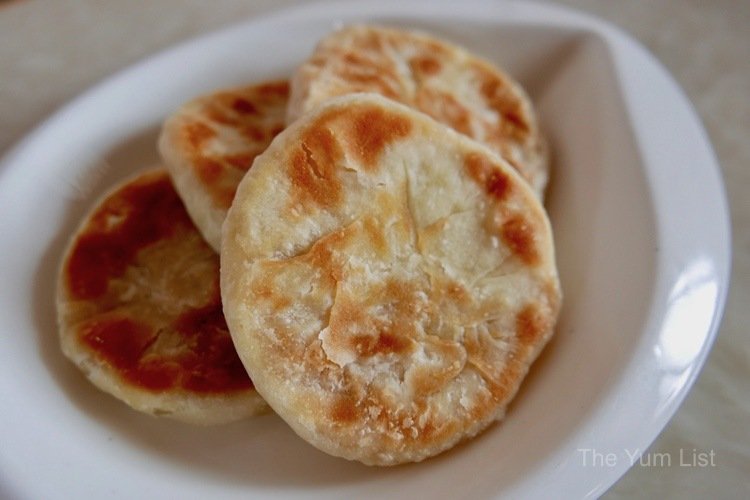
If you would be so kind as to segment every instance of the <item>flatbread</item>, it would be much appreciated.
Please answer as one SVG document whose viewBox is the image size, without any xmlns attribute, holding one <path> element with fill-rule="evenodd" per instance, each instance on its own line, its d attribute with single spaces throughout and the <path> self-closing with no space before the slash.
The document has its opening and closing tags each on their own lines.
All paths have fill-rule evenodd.
<svg viewBox="0 0 750 500">
<path fill-rule="evenodd" d="M 533 105 L 521 86 L 499 68 L 461 48 L 425 34 L 374 26 L 355 25 L 334 32 L 320 42 L 309 59 L 293 75 L 287 121 L 291 122 L 331 97 L 356 92 L 375 92 L 417 109 L 486 145 L 503 156 L 531 185 L 541 199 L 549 176 L 548 153 L 538 125 Z"/>
<path fill-rule="evenodd" d="M 275 135 L 283 129 L 289 90 L 288 81 L 273 81 L 254 85 L 224 90 L 199 97 L 185 104 L 165 121 L 159 140 L 159 152 L 172 177 L 177 190 L 183 200 L 192 219 L 209 244 L 218 252 L 220 244 L 221 226 L 231 203 L 237 186 L 257 155 L 264 151 Z"/>
<path fill-rule="evenodd" d="M 72 237 L 61 266 L 57 295 L 57 313 L 62 350 L 96 386 L 140 411 L 193 423 L 214 424 L 232 421 L 264 411 L 267 407 L 254 388 L 235 351 L 223 316 L 219 290 L 219 257 L 204 241 L 192 223 L 166 172 L 160 169 L 140 174 L 114 189 L 97 204 Z"/>
<path fill-rule="evenodd" d="M 552 334 L 561 301 L 551 230 L 541 203 L 515 170 L 487 148 L 416 111 L 374 94 L 353 94 L 328 101 L 281 132 L 242 181 L 223 228 L 221 286 L 225 314 L 237 351 L 264 399 L 301 437 L 330 454 L 371 464 L 386 465 L 422 460 L 474 435 L 502 416 L 530 365 Z"/>
</svg>

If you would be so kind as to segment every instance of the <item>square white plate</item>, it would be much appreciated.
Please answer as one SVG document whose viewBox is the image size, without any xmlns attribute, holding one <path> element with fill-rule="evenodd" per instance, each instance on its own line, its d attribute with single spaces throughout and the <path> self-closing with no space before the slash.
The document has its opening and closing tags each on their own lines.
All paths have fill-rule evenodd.
<svg viewBox="0 0 750 500">
<path fill-rule="evenodd" d="M 380 497 L 427 498 L 597 496 L 629 468 L 634 454 L 644 451 L 673 414 L 700 370 L 716 332 L 728 287 L 730 238 L 727 207 L 716 161 L 695 113 L 672 79 L 635 41 L 601 21 L 553 6 L 510 2 L 364 2 L 311 5 L 249 22 L 176 47 L 112 77 L 59 111 L 5 157 L 0 168 L 0 267 L 0 330 L 5 338 L 0 353 L 0 497 L 59 498 L 117 498 Z M 342 22 L 365 21 L 426 30 L 461 44 L 504 67 L 527 87 L 536 103 L 554 155 L 553 178 L 547 202 L 554 228 L 565 303 L 556 336 L 534 366 L 505 420 L 471 442 L 424 463 L 386 469 L 370 468 L 324 455 L 300 440 L 274 415 L 214 428 L 199 428 L 140 415 L 93 388 L 62 356 L 57 345 L 54 299 L 57 266 L 67 237 L 94 200 L 114 182 L 158 161 L 155 144 L 160 122 L 183 101 L 216 88 L 287 76 L 311 51 L 317 39 Z M 592 463 L 586 450 L 617 455 L 614 466 Z"/>
</svg>

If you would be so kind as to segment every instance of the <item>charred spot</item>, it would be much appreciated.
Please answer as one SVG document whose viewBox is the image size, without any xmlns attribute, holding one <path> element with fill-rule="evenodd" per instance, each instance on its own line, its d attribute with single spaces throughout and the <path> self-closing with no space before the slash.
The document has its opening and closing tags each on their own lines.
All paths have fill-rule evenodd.
<svg viewBox="0 0 750 500">
<path fill-rule="evenodd" d="M 412 125 L 409 119 L 397 113 L 385 111 L 375 106 L 362 106 L 350 110 L 345 122 L 348 134 L 350 135 L 353 151 L 359 158 L 365 168 L 372 169 L 376 167 L 382 153 L 388 145 L 409 135 L 411 131 Z"/>
<path fill-rule="evenodd" d="M 250 389 L 253 385 L 235 349 L 223 314 L 222 307 L 217 291 L 216 296 L 204 306 L 190 309 L 184 312 L 174 321 L 173 326 L 178 333 L 183 336 L 186 352 L 179 354 L 171 361 L 179 366 L 181 375 L 180 386 L 188 390 L 201 393 L 208 393 L 229 390 Z"/>
<path fill-rule="evenodd" d="M 433 57 L 448 57 L 448 48 L 442 43 L 436 40 L 432 39 L 427 39 L 422 42 L 424 44 L 425 50 L 429 52 Z"/>
<path fill-rule="evenodd" d="M 236 126 L 239 122 L 241 118 L 233 108 L 234 96 L 230 94 L 222 94 L 213 99 L 208 98 L 204 100 L 203 105 L 202 112 L 211 122 L 230 127 Z"/>
<path fill-rule="evenodd" d="M 433 56 L 429 55 L 420 55 L 410 59 L 409 64 L 411 71 L 416 74 L 422 76 L 433 76 L 438 73 L 439 73 L 442 67 L 440 62 Z"/>
<path fill-rule="evenodd" d="M 342 159 L 343 155 L 338 143 L 332 132 L 321 123 L 317 123 L 305 132 L 297 147 L 292 154 L 289 166 L 289 174 L 296 196 L 293 198 L 303 203 L 310 202 L 324 206 L 335 205 L 341 198 L 341 185 L 336 173 L 336 165 Z"/>
<path fill-rule="evenodd" d="M 332 420 L 341 423 L 350 423 L 359 419 L 359 410 L 357 406 L 357 402 L 351 395 L 342 395 L 334 402 L 330 411 Z"/>
<path fill-rule="evenodd" d="M 80 338 L 98 357 L 109 365 L 124 379 L 132 384 L 151 391 L 162 391 L 178 387 L 198 393 L 209 393 L 252 388 L 252 384 L 234 348 L 218 299 L 206 305 L 184 312 L 173 322 L 174 334 L 181 336 L 180 349 L 160 352 L 153 347 L 159 335 L 168 334 L 161 330 L 158 332 L 148 325 L 127 317 L 111 317 L 84 325 L 79 332 Z"/>
<path fill-rule="evenodd" d="M 356 52 L 346 52 L 343 56 L 343 60 L 346 65 L 351 66 L 359 66 L 365 68 L 372 67 L 372 60 Z"/>
<path fill-rule="evenodd" d="M 184 127 L 185 138 L 190 146 L 196 149 L 201 148 L 205 142 L 213 138 L 217 135 L 215 130 L 209 126 L 201 122 L 192 122 Z"/>
<path fill-rule="evenodd" d="M 235 196 L 237 186 L 225 186 L 221 187 L 218 187 L 210 194 L 218 206 L 223 207 L 226 211 L 230 208 Z"/>
<path fill-rule="evenodd" d="M 502 79 L 487 69 L 477 65 L 475 70 L 480 86 L 480 91 L 488 105 L 501 116 L 500 135 L 520 139 L 529 134 L 530 130 L 529 124 L 525 118 L 521 105 L 521 99 L 513 90 L 511 84 Z"/>
<path fill-rule="evenodd" d="M 368 92 L 372 92 L 377 93 L 398 101 L 401 97 L 399 90 L 392 81 L 387 78 L 389 72 L 386 70 L 375 72 L 368 68 L 363 68 L 356 66 L 345 66 L 341 71 L 341 77 L 347 81 L 351 86 L 351 91 Z"/>
<path fill-rule="evenodd" d="M 247 139 L 252 142 L 263 143 L 271 142 L 266 132 L 262 127 L 252 123 L 245 123 L 239 130 L 243 137 Z"/>
<path fill-rule="evenodd" d="M 247 171 L 251 167 L 254 160 L 258 153 L 256 152 L 245 152 L 236 154 L 228 155 L 223 158 L 226 163 L 238 169 L 243 171 Z"/>
<path fill-rule="evenodd" d="M 522 344 L 531 344 L 538 340 L 540 336 L 544 331 L 546 327 L 546 323 L 538 307 L 533 304 L 528 304 L 519 312 L 516 318 L 516 326 L 518 338 Z"/>
<path fill-rule="evenodd" d="M 494 197 L 499 199 L 503 199 L 507 193 L 509 186 L 509 181 L 507 176 L 499 170 L 494 170 L 487 177 L 485 184 L 487 192 Z"/>
<path fill-rule="evenodd" d="M 92 221 L 75 243 L 66 265 L 66 275 L 70 291 L 75 298 L 90 299 L 106 294 L 110 280 L 123 274 L 134 259 L 139 250 L 160 240 L 171 237 L 180 227 L 193 227 L 181 200 L 175 191 L 167 174 L 163 173 L 128 185 L 106 199 L 93 216 Z M 105 220 L 111 215 L 123 220 L 116 227 L 110 228 L 94 222 Z"/>
<path fill-rule="evenodd" d="M 537 264 L 539 260 L 539 256 L 535 244 L 533 227 L 522 215 L 515 215 L 502 224 L 501 235 L 503 240 L 510 248 L 512 252 L 526 264 L 531 265 Z"/>
<path fill-rule="evenodd" d="M 503 115 L 506 121 L 516 128 L 525 132 L 528 132 L 528 125 L 521 115 L 520 110 L 516 108 L 507 112 Z"/>
<path fill-rule="evenodd" d="M 82 339 L 88 347 L 114 367 L 125 371 L 135 369 L 144 352 L 154 340 L 156 333 L 147 325 L 128 318 L 115 317 L 92 322 L 86 325 L 80 333 Z"/>
<path fill-rule="evenodd" d="M 464 165 L 471 178 L 484 188 L 485 192 L 499 201 L 506 199 L 510 192 L 512 184 L 508 176 L 484 155 L 474 152 L 468 154 L 464 160 Z"/>
<path fill-rule="evenodd" d="M 202 182 L 209 185 L 216 183 L 222 175 L 224 169 L 221 163 L 213 159 L 202 157 L 204 158 L 198 158 L 195 162 L 195 167 L 199 177 Z"/>
<path fill-rule="evenodd" d="M 480 83 L 480 91 L 483 97 L 488 101 L 493 100 L 497 94 L 500 87 L 500 82 L 495 77 L 485 70 L 478 67 L 477 72 L 479 77 L 478 79 Z"/>
<path fill-rule="evenodd" d="M 517 141 L 522 141 L 529 135 L 530 131 L 529 124 L 525 121 L 521 115 L 520 105 L 515 108 L 497 112 L 501 113 L 502 119 L 499 128 L 498 136 L 511 138 Z M 497 104 L 495 107 L 498 108 Z"/>
<path fill-rule="evenodd" d="M 467 289 L 456 281 L 446 286 L 444 294 L 454 302 L 457 303 L 465 303 L 470 300 L 470 296 Z"/>
<path fill-rule="evenodd" d="M 146 389 L 157 391 L 173 388 L 177 380 L 177 375 L 174 367 L 166 363 L 147 362 L 143 358 L 146 351 L 156 338 L 156 334 L 149 326 L 127 318 L 114 318 L 96 322 L 87 326 L 82 332 L 82 340 L 98 357 L 109 365 L 128 382 Z"/>
<path fill-rule="evenodd" d="M 411 332 L 412 327 L 409 318 L 413 318 L 420 313 L 424 306 L 424 302 L 420 297 L 417 286 L 411 283 L 396 279 L 388 279 L 385 284 L 385 295 L 393 306 L 396 317 L 401 320 L 400 329 L 401 327 L 400 335 L 408 337 Z"/>
<path fill-rule="evenodd" d="M 410 345 L 408 341 L 399 335 L 386 331 L 382 331 L 375 335 L 358 335 L 352 338 L 353 346 L 359 356 L 366 357 L 371 357 L 376 355 L 393 353 L 398 354 L 406 351 Z"/>
<path fill-rule="evenodd" d="M 272 278 L 268 276 L 263 283 L 255 289 L 254 300 L 255 302 L 266 301 L 270 302 L 273 310 L 278 311 L 288 308 L 292 305 L 292 301 L 288 295 L 283 293 L 271 286 Z"/>
<path fill-rule="evenodd" d="M 288 98 L 290 89 L 289 88 L 289 82 L 285 81 L 268 82 L 257 87 L 257 93 L 264 98 L 271 98 L 284 99 Z"/>
<path fill-rule="evenodd" d="M 448 125 L 455 130 L 465 135 L 472 136 L 470 112 L 454 97 L 448 93 L 439 91 L 428 87 L 423 87 L 418 90 L 415 100 L 416 107 L 440 122 Z"/>
<path fill-rule="evenodd" d="M 374 31 L 368 31 L 359 35 L 359 39 L 356 44 L 361 50 L 381 53 L 385 45 L 386 40 L 389 36 L 387 34 Z"/>
<path fill-rule="evenodd" d="M 233 110 L 240 114 L 246 115 L 251 114 L 253 115 L 258 113 L 258 108 L 253 103 L 246 99 L 237 97 L 233 100 L 232 105 Z"/>
<path fill-rule="evenodd" d="M 347 82 L 350 91 L 360 91 L 375 92 L 397 100 L 401 97 L 398 85 L 398 75 L 393 63 L 384 57 L 385 53 L 379 50 L 361 49 L 359 46 L 357 51 L 346 51 L 341 55 L 342 64 L 338 65 L 336 70 L 339 76 Z M 375 36 L 378 44 L 382 43 L 379 37 Z"/>
</svg>

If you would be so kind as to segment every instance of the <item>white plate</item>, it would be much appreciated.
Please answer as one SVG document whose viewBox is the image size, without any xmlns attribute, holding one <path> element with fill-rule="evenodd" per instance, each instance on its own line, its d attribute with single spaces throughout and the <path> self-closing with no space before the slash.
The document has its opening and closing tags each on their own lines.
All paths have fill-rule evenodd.
<svg viewBox="0 0 750 500">
<path fill-rule="evenodd" d="M 631 455 L 648 447 L 678 407 L 703 364 L 717 329 L 726 294 L 730 259 L 728 212 L 717 165 L 706 137 L 688 101 L 662 67 L 635 42 L 608 24 L 561 8 L 527 3 L 428 3 L 372 1 L 313 5 L 263 18 L 184 44 L 124 71 L 85 93 L 42 125 L 4 159 L 0 172 L 0 220 L 2 280 L 0 288 L 0 399 L 0 496 L 39 498 L 246 498 L 250 496 L 362 498 L 368 496 L 416 498 L 512 496 L 516 497 L 582 497 L 599 495 L 629 468 Z M 554 153 L 554 178 L 548 201 L 558 246 L 558 260 L 566 299 L 557 335 L 536 364 L 504 423 L 495 426 L 475 440 L 426 463 L 378 470 L 326 456 L 301 441 L 273 415 L 218 428 L 197 428 L 143 416 L 92 388 L 57 350 L 53 284 L 63 243 L 93 200 L 115 181 L 157 160 L 154 143 L 160 121 L 183 100 L 215 88 L 286 75 L 307 56 L 315 41 L 337 23 L 364 20 L 425 29 L 452 39 L 505 66 L 527 86 L 537 104 Z M 592 461 L 594 452 L 617 457 L 613 465 Z"/>
</svg>

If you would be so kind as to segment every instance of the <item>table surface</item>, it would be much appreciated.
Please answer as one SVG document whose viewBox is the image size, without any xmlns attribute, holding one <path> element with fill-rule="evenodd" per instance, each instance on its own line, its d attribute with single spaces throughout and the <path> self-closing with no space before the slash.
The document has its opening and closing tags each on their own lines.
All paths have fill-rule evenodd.
<svg viewBox="0 0 750 500">
<path fill-rule="evenodd" d="M 695 106 L 706 127 L 721 163 L 732 211 L 733 233 L 733 278 L 722 329 L 707 363 L 686 401 L 646 455 L 714 452 L 716 467 L 645 466 L 636 465 L 605 495 L 610 498 L 747 498 L 750 469 L 750 347 L 746 332 L 750 321 L 750 181 L 750 65 L 747 58 L 750 53 L 750 2 L 739 0 L 660 0 L 631 0 L 627 2 L 592 0 L 563 0 L 559 2 L 597 15 L 618 25 L 640 40 L 673 74 Z M 104 77 L 174 43 L 255 15 L 300 3 L 296 0 L 212 0 L 160 0 L 153 2 L 128 2 L 92 0 L 0 0 L 0 155 L 57 108 Z"/>
</svg>

